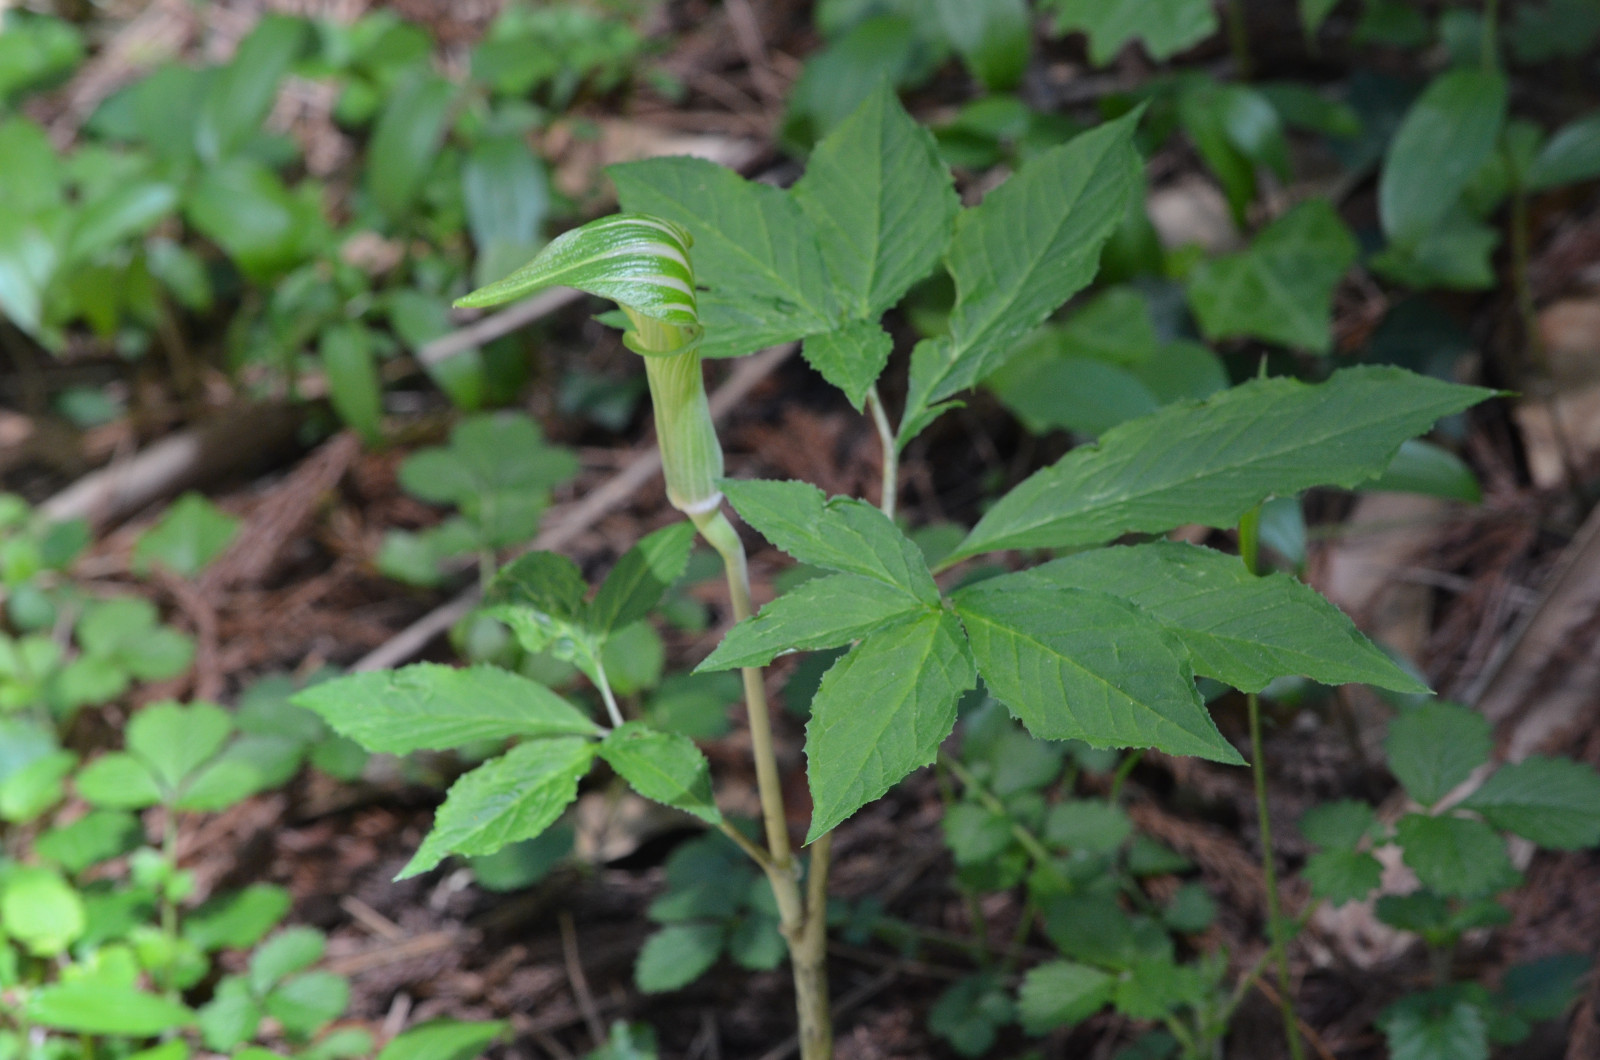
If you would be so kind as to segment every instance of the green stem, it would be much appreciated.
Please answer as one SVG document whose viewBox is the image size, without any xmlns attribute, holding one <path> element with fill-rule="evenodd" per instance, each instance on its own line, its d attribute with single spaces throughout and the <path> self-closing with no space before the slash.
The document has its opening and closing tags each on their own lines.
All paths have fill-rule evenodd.
<svg viewBox="0 0 1600 1060">
<path fill-rule="evenodd" d="M 605 671 L 603 661 L 597 656 L 594 660 L 596 671 L 597 684 L 612 724 L 614 728 L 619 728 L 624 724 L 624 720 Z"/>
<path fill-rule="evenodd" d="M 867 403 L 882 444 L 883 454 L 883 464 L 880 508 L 892 520 L 896 511 L 899 476 L 899 452 L 896 444 L 895 433 L 889 422 L 878 388 L 873 384 L 867 393 Z"/>
<path fill-rule="evenodd" d="M 1141 761 L 1145 753 L 1145 749 L 1141 748 L 1131 750 L 1124 756 L 1113 776 L 1107 800 L 1114 805 L 1118 802 L 1123 788 L 1128 777 Z"/>
<path fill-rule="evenodd" d="M 767 876 L 779 909 L 780 929 L 789 947 L 795 986 L 802 1060 L 832 1060 L 832 1031 L 826 979 L 826 879 L 832 836 L 825 835 L 812 845 L 811 875 L 805 896 L 800 889 L 798 865 L 794 857 L 787 826 L 769 710 L 760 668 L 751 667 L 741 670 L 767 844 L 766 858 L 756 858 Z M 741 621 L 753 614 L 747 559 L 741 539 L 720 509 L 705 513 L 690 513 L 703 538 L 723 557 L 731 604 L 736 619 Z"/>
<path fill-rule="evenodd" d="M 1303 1056 L 1301 1039 L 1293 1006 L 1287 946 L 1287 926 L 1280 907 L 1273 842 L 1270 823 L 1259 697 L 1253 691 L 1246 696 L 1251 754 L 1251 767 L 1262 850 L 1262 872 L 1266 898 L 1269 942 L 1279 986 L 1279 1003 L 1291 1060 L 1300 1060 Z M 1247 570 L 1253 575 L 1258 574 L 1260 505 L 1241 518 L 1239 529 L 1240 552 Z"/>
<path fill-rule="evenodd" d="M 1251 748 L 1251 760 L 1257 813 L 1262 845 L 1262 871 L 1266 897 L 1270 947 L 1277 974 L 1281 1008 L 1291 1059 L 1298 1060 L 1303 1056 L 1301 1041 L 1293 1006 L 1285 924 L 1280 906 L 1273 843 L 1269 818 L 1259 699 L 1257 693 L 1248 693 L 1247 702 Z"/>
</svg>

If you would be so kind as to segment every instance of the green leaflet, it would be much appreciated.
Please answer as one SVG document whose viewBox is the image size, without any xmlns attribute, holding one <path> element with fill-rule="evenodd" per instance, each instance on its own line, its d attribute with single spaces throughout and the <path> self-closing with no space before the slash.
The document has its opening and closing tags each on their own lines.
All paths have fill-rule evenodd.
<svg viewBox="0 0 1600 1060">
<path fill-rule="evenodd" d="M 91 978 L 46 985 L 31 993 L 26 1004 L 26 1018 L 33 1024 L 77 1033 L 145 1037 L 152 1037 L 172 1029 L 194 1024 L 194 1013 L 180 1003 L 124 985 Z"/>
<path fill-rule="evenodd" d="M 1355 850 L 1376 825 L 1376 818 L 1371 806 L 1366 803 L 1354 800 L 1341 800 L 1316 804 L 1301 819 L 1299 828 L 1305 839 L 1314 845 L 1340 850 Z"/>
<path fill-rule="evenodd" d="M 598 754 L 642 796 L 689 813 L 711 824 L 718 824 L 722 819 L 713 799 L 708 761 L 694 743 L 685 736 L 653 730 L 641 722 L 629 722 L 607 734 L 598 748 Z"/>
<path fill-rule="evenodd" d="M 802 355 L 807 362 L 830 383 L 839 388 L 858 411 L 862 409 L 867 392 L 882 372 L 892 351 L 893 340 L 880 324 L 870 321 L 853 321 L 835 330 L 805 337 L 802 347 Z"/>
<path fill-rule="evenodd" d="M 635 968 L 635 983 L 643 993 L 660 993 L 679 989 L 694 981 L 713 965 L 723 950 L 727 928 L 722 922 L 694 922 L 669 925 L 651 935 L 640 950 Z"/>
<path fill-rule="evenodd" d="M 1463 290 L 1481 290 L 1494 286 L 1496 279 L 1491 256 L 1500 241 L 1500 234 L 1496 228 L 1482 222 L 1463 204 L 1457 203 L 1433 227 L 1416 240 L 1408 243 L 1393 243 L 1369 259 L 1370 267 L 1380 275 L 1411 287 L 1422 289 L 1434 287 Z"/>
<path fill-rule="evenodd" d="M 1410 439 L 1402 444 L 1394 459 L 1380 476 L 1362 487 L 1367 491 L 1405 492 L 1422 494 L 1477 504 L 1482 498 L 1481 487 L 1474 473 L 1468 465 L 1448 449 L 1422 440 Z"/>
<path fill-rule="evenodd" d="M 197 493 L 188 492 L 173 503 L 155 526 L 144 532 L 136 542 L 130 560 L 130 567 L 136 574 L 147 575 L 158 565 L 187 578 L 193 578 L 227 550 L 237 536 L 241 523 L 239 518 L 223 511 Z"/>
<path fill-rule="evenodd" d="M 219 753 L 233 731 L 233 723 L 227 712 L 214 704 L 198 702 L 186 706 L 167 701 L 153 704 L 137 712 L 128 724 L 126 732 L 126 749 L 146 765 L 157 782 L 167 791 L 177 791 L 188 778 Z"/>
<path fill-rule="evenodd" d="M 1019 993 L 1018 1012 L 1023 1026 L 1031 1034 L 1042 1035 L 1059 1026 L 1069 1026 L 1091 1016 L 1111 999 L 1116 983 L 1115 978 L 1109 973 L 1084 965 L 1058 959 L 1033 967 L 1025 976 Z"/>
<path fill-rule="evenodd" d="M 1308 39 L 1314 38 L 1324 22 L 1337 5 L 1338 0 L 1299 0 L 1299 10 L 1301 22 Z"/>
<path fill-rule="evenodd" d="M 1591 179 L 1600 174 L 1600 112 L 1595 112 L 1565 125 L 1553 135 L 1535 157 L 1527 176 L 1529 190 L 1541 190 Z"/>
<path fill-rule="evenodd" d="M 1055 13 L 1055 32 L 1082 31 L 1088 35 L 1090 60 L 1096 66 L 1107 66 L 1130 40 L 1139 39 L 1152 58 L 1160 62 L 1216 33 L 1217 23 L 1214 5 L 1207 0 L 1043 0 L 1041 7 Z"/>
<path fill-rule="evenodd" d="M 578 782 L 591 766 L 596 745 L 577 736 L 528 741 L 474 769 L 455 782 L 435 818 L 433 829 L 397 879 L 403 879 L 430 870 L 449 854 L 488 855 L 515 841 L 533 838 L 551 825 L 576 796 Z"/>
<path fill-rule="evenodd" d="M 403 81 L 394 91 L 378 120 L 368 147 L 365 180 L 367 190 L 380 209 L 393 220 L 402 220 L 412 210 L 438 157 L 439 148 L 447 134 L 458 91 L 456 84 L 425 69 Z"/>
<path fill-rule="evenodd" d="M 1152 747 L 1170 754 L 1198 756 L 1234 765 L 1244 761 L 1216 729 L 1197 692 L 1183 645 L 1156 621 L 1132 605 L 1104 593 L 1061 588 L 1028 572 L 992 579 L 955 594 L 954 601 L 986 685 L 1038 739 L 1079 739 L 1097 747 Z"/>
<path fill-rule="evenodd" d="M 354 674 L 306 688 L 291 701 L 318 714 L 336 731 L 374 752 L 402 754 L 417 750 L 458 747 L 482 740 L 497 740 L 517 736 L 594 735 L 600 730 L 585 715 L 545 687 L 511 672 L 487 665 L 461 669 L 425 662 L 396 670 Z"/>
<path fill-rule="evenodd" d="M 1140 161 L 1131 139 L 1141 112 L 1136 111 L 1037 156 L 978 206 L 961 214 L 945 261 L 958 289 L 947 338 L 921 342 L 913 354 L 910 391 L 897 443 L 902 447 L 929 421 L 924 415 L 940 402 L 986 377 L 1014 352 L 1017 342 L 1093 278 L 1103 245 L 1126 214 L 1129 188 L 1139 175 Z"/>
<path fill-rule="evenodd" d="M 1336 905 L 1364 899 L 1381 884 L 1383 867 L 1374 855 L 1363 851 L 1347 850 L 1326 850 L 1313 853 L 1307 860 L 1302 871 L 1303 876 L 1312 889 L 1314 895 Z"/>
<path fill-rule="evenodd" d="M 686 567 L 695 532 L 692 523 L 679 522 L 647 535 L 619 559 L 592 601 L 586 602 L 587 586 L 575 563 L 561 555 L 542 551 L 527 553 L 501 569 L 486 591 L 484 613 L 506 623 L 527 651 L 552 650 L 558 657 L 573 663 L 598 684 L 598 665 L 606 640 L 617 631 L 644 618 Z"/>
<path fill-rule="evenodd" d="M 370 333 L 364 326 L 354 323 L 342 323 L 326 329 L 320 337 L 318 351 L 329 386 L 329 397 L 341 420 L 359 433 L 370 446 L 381 442 L 382 386 Z"/>
<path fill-rule="evenodd" d="M 1103 592 L 1128 600 L 1175 634 L 1188 650 L 1196 672 L 1249 692 L 1258 692 L 1276 677 L 1299 675 L 1327 684 L 1363 682 L 1410 694 L 1428 691 L 1357 631 L 1348 618 L 1316 591 L 1281 572 L 1256 578 L 1237 557 L 1182 543 L 1159 542 L 1139 546 L 1096 549 L 1038 566 L 1030 573 L 1059 587 Z"/>
<path fill-rule="evenodd" d="M 1409 995 L 1389 1006 L 1376 1021 L 1386 1037 L 1393 1060 L 1488 1060 L 1490 1054 L 1488 1018 L 1483 1007 L 1470 998 L 1452 992 L 1457 983 L 1441 990 Z"/>
<path fill-rule="evenodd" d="M 845 573 L 858 574 L 898 588 L 929 605 L 937 605 L 940 597 L 921 553 L 880 510 L 863 501 L 842 497 L 828 498 L 817 488 L 806 482 L 731 480 L 722 481 L 729 502 L 747 522 L 777 547 L 802 562 Z"/>
<path fill-rule="evenodd" d="M 1501 768 L 1460 805 L 1479 814 L 1495 827 L 1516 833 L 1546 848 L 1573 850 L 1600 845 L 1600 778 L 1590 766 L 1571 759 L 1534 757 Z"/>
<path fill-rule="evenodd" d="M 647 535 L 621 557 L 606 578 L 589 606 L 589 616 L 592 627 L 601 632 L 614 631 L 644 618 L 660 601 L 667 589 L 681 577 L 687 565 L 695 534 L 694 524 L 681 521 Z"/>
<path fill-rule="evenodd" d="M 852 642 L 890 624 L 930 613 L 930 605 L 901 589 L 858 574 L 837 574 L 809 580 L 763 607 L 759 613 L 733 627 L 711 655 L 697 667 L 697 672 L 766 665 L 775 655 L 791 649 L 810 650 L 835 647 Z"/>
<path fill-rule="evenodd" d="M 1500 73 L 1463 68 L 1449 71 L 1435 79 L 1410 108 L 1390 143 L 1379 184 L 1379 213 L 1384 233 L 1395 243 L 1414 244 L 1427 235 L 1448 213 L 1477 171 L 1494 154 L 1506 113 L 1508 84 Z"/>
<path fill-rule="evenodd" d="M 972 658 L 954 616 L 939 611 L 867 637 L 825 673 L 813 702 L 806 742 L 807 770 L 814 808 L 806 843 L 812 842 L 885 792 L 912 770 L 931 763 L 954 725 L 957 699 L 975 683 Z"/>
<path fill-rule="evenodd" d="M 437 1019 L 412 1028 L 390 1041 L 379 1054 L 379 1060 L 476 1060 L 498 1038 L 504 1036 L 509 1026 L 506 1022 L 460 1022 L 448 1019 Z"/>
<path fill-rule="evenodd" d="M 907 114 L 891 88 L 884 83 L 815 148 L 790 194 L 814 227 L 823 260 L 846 313 L 856 320 L 872 322 L 901 299 L 910 286 L 931 272 L 949 242 L 959 203 L 948 170 L 938 157 L 933 135 Z"/>
<path fill-rule="evenodd" d="M 215 164 L 238 150 L 252 137 L 259 135 L 278 93 L 280 82 L 302 50 L 310 28 L 304 20 L 273 15 L 261 20 L 245 39 L 241 41 L 231 61 L 212 78 L 200 104 L 193 129 L 196 152 L 205 164 Z"/>
<path fill-rule="evenodd" d="M 1267 496 L 1287 496 L 1317 485 L 1353 487 L 1383 471 L 1405 439 L 1425 432 L 1439 417 L 1458 412 L 1492 395 L 1493 391 L 1443 382 L 1390 367 L 1363 367 L 1336 372 L 1326 383 L 1310 385 L 1286 378 L 1257 379 L 1200 402 L 1179 403 L 1107 431 L 1098 445 L 1076 448 L 1055 464 L 1034 474 L 992 507 L 946 563 L 1001 548 L 1062 547 L 1103 543 L 1130 532 L 1161 532 L 1186 522 L 1227 528 Z"/>
<path fill-rule="evenodd" d="M 1358 254 L 1355 241 L 1329 202 L 1319 199 L 1304 202 L 1262 231 L 1244 252 L 1197 264 L 1188 281 L 1188 297 L 1207 339 L 1248 336 L 1325 354 L 1332 350 L 1331 317 L 1333 291 Z"/>
<path fill-rule="evenodd" d="M 1432 816 L 1414 813 L 1405 815 L 1396 824 L 1396 841 L 1402 848 L 1404 862 L 1414 870 L 1424 886 L 1443 895 L 1468 898 L 1481 897 L 1517 884 L 1518 875 L 1508 856 L 1504 838 L 1485 822 L 1456 816 Z"/>
<path fill-rule="evenodd" d="M 699 325 L 694 272 L 689 257 L 694 238 L 679 224 L 642 214 L 623 213 L 601 218 L 553 239 L 532 261 L 497 283 L 481 288 L 456 301 L 456 306 L 477 307 L 497 305 L 549 286 L 568 286 L 610 299 L 645 316 L 688 329 Z"/>
<path fill-rule="evenodd" d="M 1403 711 L 1391 721 L 1384 743 L 1389 768 L 1411 797 L 1424 806 L 1432 806 L 1488 761 L 1492 745 L 1491 727 L 1484 717 L 1471 708 L 1448 702 L 1427 702 Z"/>
<path fill-rule="evenodd" d="M 1182 398 L 1204 398 L 1229 385 L 1218 356 L 1202 344 L 1188 340 L 1162 341 L 1156 330 L 1146 296 L 1128 286 L 1111 287 L 1078 306 L 1062 324 L 1047 323 L 1020 343 L 1018 352 L 983 382 L 1034 434 L 1062 428 L 1096 436 L 1127 420 L 1156 411 L 1163 404 Z"/>
</svg>

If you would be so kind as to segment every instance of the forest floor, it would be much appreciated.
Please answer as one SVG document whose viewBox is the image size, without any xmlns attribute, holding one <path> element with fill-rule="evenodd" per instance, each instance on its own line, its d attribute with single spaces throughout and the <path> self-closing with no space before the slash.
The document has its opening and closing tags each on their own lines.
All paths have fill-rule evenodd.
<svg viewBox="0 0 1600 1060">
<path fill-rule="evenodd" d="M 352 1018 L 389 1032 L 431 1015 L 512 1019 L 518 1039 L 503 1057 L 581 1056 L 616 1018 L 651 1023 L 673 1060 L 778 1060 L 792 1022 L 788 974 L 720 967 L 683 991 L 650 998 L 632 988 L 632 960 L 653 926 L 644 915 L 672 846 L 693 832 L 657 817 L 631 818 L 603 791 L 584 797 L 577 860 L 521 894 L 487 894 L 458 869 L 391 883 L 427 829 L 439 790 L 396 768 L 372 768 L 364 782 L 341 785 L 315 772 L 186 829 L 179 853 L 204 893 L 257 880 L 281 883 L 295 895 L 292 918 L 329 932 L 328 967 L 353 981 Z M 1600 767 L 1599 532 L 1587 488 L 1600 478 L 1600 380 L 1588 378 L 1587 356 L 1600 342 L 1600 204 L 1592 199 L 1543 224 L 1532 265 L 1556 384 L 1469 413 L 1457 444 L 1485 487 L 1477 506 L 1402 495 L 1313 494 L 1308 576 L 1374 636 L 1412 656 L 1441 694 L 1482 704 L 1502 749 L 1557 750 Z M 352 664 L 451 602 L 451 592 L 411 589 L 377 573 L 373 561 L 385 529 L 427 527 L 441 515 L 399 489 L 396 468 L 412 448 L 444 438 L 449 410 L 436 399 L 408 426 L 403 444 L 371 451 L 349 434 L 269 446 L 236 419 L 218 447 L 244 459 L 191 483 L 244 522 L 238 542 L 195 584 L 128 577 L 131 544 L 160 512 L 153 504 L 109 522 L 81 568 L 93 579 L 147 593 L 199 642 L 191 675 L 139 691 L 141 701 L 194 697 L 229 702 L 256 677 Z M 848 823 L 835 845 L 835 895 L 849 901 L 871 896 L 933 940 L 915 960 L 882 945 L 835 943 L 830 961 L 841 1060 L 907 1060 L 954 1055 L 926 1029 L 931 1001 L 971 968 L 972 910 L 952 884 L 936 779 L 922 770 Z M 582 117 L 647 143 L 712 140 L 748 174 L 786 171 L 772 142 L 786 88 L 815 39 L 801 2 L 673 3 L 661 62 L 689 87 L 687 100 L 672 104 L 649 93 L 590 103 Z M 673 520 L 658 476 L 618 492 L 618 502 L 598 514 L 582 506 L 651 448 L 647 409 L 616 435 L 558 408 L 554 383 L 571 367 L 618 376 L 631 356 L 578 306 L 547 320 L 530 407 L 553 440 L 577 451 L 583 472 L 559 493 L 544 525 L 567 529 L 561 549 L 587 570 L 603 569 L 641 534 Z M 1199 945 L 1227 948 L 1237 969 L 1262 952 L 1264 902 L 1250 773 L 1151 753 L 1132 774 L 1126 794 L 1135 824 L 1191 860 L 1222 912 Z M 877 497 L 881 458 L 874 429 L 794 356 L 771 356 L 721 427 L 732 476 L 806 479 L 833 493 Z M 1371 1021 L 1394 996 L 1425 982 L 1426 964 L 1358 906 L 1318 914 L 1292 948 L 1299 1009 L 1321 1057 L 1382 1057 Z M 1271 802 L 1290 911 L 1309 901 L 1291 873 L 1308 852 L 1292 824 L 1316 800 L 1367 797 L 1397 815 L 1401 803 L 1376 758 L 1384 707 L 1353 689 L 1322 714 L 1283 709 L 1268 715 Z M 972 521 L 984 496 L 1061 452 L 1065 438 L 1030 439 L 998 404 L 981 395 L 915 443 L 904 460 L 902 512 L 911 525 Z M 39 502 L 70 487 L 72 470 L 128 461 L 169 434 L 230 413 L 225 385 L 195 408 L 169 401 L 159 379 L 118 365 L 95 367 L 142 394 L 141 416 L 70 438 L 13 411 L 0 424 L 30 435 L 0 461 L 7 486 Z M 1485 982 L 1509 964 L 1576 947 L 1600 954 L 1600 852 L 1534 854 L 1507 927 L 1465 947 L 1463 961 Z M 1600 1057 L 1600 979 L 1595 980 L 1560 1040 L 1530 1040 L 1518 1057 Z M 1229 1055 L 1264 1060 L 1283 1050 L 1274 1002 L 1263 986 L 1236 1016 Z M 1496 384 L 1493 356 L 1503 302 L 1488 296 L 1465 308 L 1475 347 L 1461 371 Z M 394 2 L 447 40 L 470 41 L 490 5 Z M 1109 1057 L 1118 1018 L 1103 1015 L 1043 1043 L 1045 1057 Z M 669 663 L 691 665 L 713 647 L 730 619 L 714 582 L 696 590 L 716 618 L 703 634 L 669 633 Z M 746 734 L 740 727 L 707 748 L 715 769 L 753 801 Z M 986 898 L 978 946 L 1005 950 L 1024 909 L 1013 895 Z M 575 140 L 556 159 L 557 178 L 582 185 L 601 161 L 594 141 Z M 1334 332 L 1350 341 L 1370 325 L 1369 291 L 1341 291 Z M 799 778 L 802 721 L 779 712 L 780 759 Z M 770 548 L 752 557 L 758 603 L 788 560 Z M 1222 701 L 1215 712 L 1226 736 L 1243 733 L 1243 702 Z M 453 657 L 441 637 L 389 661 Z M 1163 188 L 1182 188 L 1189 159 L 1169 158 Z M 727 383 L 737 365 L 711 364 L 708 389 Z M 887 392 L 903 393 L 906 365 L 895 358 Z M 91 744 L 102 721 L 85 717 L 74 740 Z M 798 781 L 789 800 L 801 828 L 808 808 Z M 770 692 L 781 700 L 786 667 L 769 672 Z M 995 1055 L 1026 1051 L 1019 1033 Z M 1274 40 L 1271 16 L 1255 37 Z"/>
</svg>

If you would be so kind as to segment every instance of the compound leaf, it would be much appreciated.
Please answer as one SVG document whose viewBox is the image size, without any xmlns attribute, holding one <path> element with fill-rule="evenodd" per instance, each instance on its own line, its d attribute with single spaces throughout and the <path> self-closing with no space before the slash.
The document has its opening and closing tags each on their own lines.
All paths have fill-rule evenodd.
<svg viewBox="0 0 1600 1060">
<path fill-rule="evenodd" d="M 1079 739 L 1098 747 L 1152 747 L 1174 755 L 1194 755 L 1234 765 L 1243 761 L 1217 730 L 1198 695 L 1183 645 L 1156 621 L 1128 603 L 1104 593 L 1061 588 L 1026 572 L 989 580 L 957 593 L 954 600 L 988 689 L 1039 739 Z"/>
<path fill-rule="evenodd" d="M 837 574 L 809 580 L 763 607 L 760 612 L 731 629 L 717 648 L 697 669 L 702 671 L 764 665 L 779 653 L 792 649 L 813 650 L 845 645 L 893 623 L 928 613 L 928 605 L 896 587 L 857 574 Z"/>
<path fill-rule="evenodd" d="M 491 854 L 512 842 L 534 838 L 548 828 L 576 797 L 578 783 L 592 763 L 596 746 L 576 736 L 528 741 L 472 770 L 454 783 L 435 817 L 434 826 L 413 858 L 396 878 L 401 880 L 430 870 L 448 854 L 479 856 Z"/>
<path fill-rule="evenodd" d="M 1160 532 L 1188 522 L 1227 528 L 1269 495 L 1287 496 L 1317 485 L 1353 487 L 1385 470 L 1403 440 L 1424 432 L 1440 417 L 1458 412 L 1492 395 L 1491 391 L 1443 382 L 1390 367 L 1361 367 L 1336 372 L 1326 383 L 1313 385 L 1286 378 L 1257 379 L 1200 402 L 1177 403 L 1106 432 L 1098 445 L 1076 448 L 1055 464 L 1034 474 L 994 505 L 945 564 L 980 553 L 1003 548 L 1076 546 L 1103 543 L 1128 532 Z"/>
<path fill-rule="evenodd" d="M 596 735 L 597 726 L 576 708 L 546 688 L 520 675 L 488 665 L 460 669 L 440 664 L 421 663 L 395 670 L 354 674 L 315 685 L 297 694 L 291 701 L 320 715 L 333 729 L 373 752 L 403 754 L 422 749 L 447 749 L 480 741 L 522 736 Z"/>
<path fill-rule="evenodd" d="M 1103 592 L 1128 600 L 1176 635 L 1188 650 L 1196 672 L 1247 692 L 1258 692 L 1277 677 L 1300 675 L 1330 685 L 1359 681 L 1411 694 L 1428 691 L 1364 637 L 1341 611 L 1311 588 L 1283 573 L 1254 577 L 1239 559 L 1205 548 L 1173 542 L 1158 542 L 1144 545 L 1091 550 L 1034 568 L 1033 575 L 1062 587 Z"/>
<path fill-rule="evenodd" d="M 814 805 L 808 844 L 884 793 L 912 770 L 931 763 L 954 725 L 957 699 L 975 683 L 972 657 L 955 617 L 941 611 L 868 636 L 825 673 L 812 704 L 806 742 L 809 783 Z"/>
<path fill-rule="evenodd" d="M 723 490 L 738 513 L 770 542 L 799 561 L 845 573 L 858 574 L 896 588 L 929 605 L 937 605 L 940 596 L 919 549 L 880 510 L 863 501 L 842 497 L 827 498 L 820 489 L 805 482 L 765 480 L 722 480 Z"/>
</svg>

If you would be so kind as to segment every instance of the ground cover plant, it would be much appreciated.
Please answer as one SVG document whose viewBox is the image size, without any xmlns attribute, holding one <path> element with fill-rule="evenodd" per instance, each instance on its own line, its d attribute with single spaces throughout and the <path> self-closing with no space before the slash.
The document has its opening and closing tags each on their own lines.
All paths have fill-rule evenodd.
<svg viewBox="0 0 1600 1060">
<path fill-rule="evenodd" d="M 86 10 L 6 12 L 0 53 L 0 333 L 27 442 L 0 462 L 28 473 L 0 508 L 0 1057 L 718 1056 L 723 1035 L 765 1056 L 1346 1055 L 1442 1060 L 1593 1038 L 1592 947 L 1530 918 L 1581 918 L 1582 873 L 1600 839 L 1600 776 L 1494 704 L 1495 675 L 1548 606 L 1525 588 L 1567 539 L 1579 572 L 1594 464 L 1557 297 L 1582 286 L 1600 156 L 1590 73 L 1600 24 L 1581 2 L 1146 3 L 675 2 L 511 5 L 496 13 L 269 15 L 181 58 L 98 80 L 111 40 Z M 286 400 L 317 459 L 214 504 L 190 492 L 126 532 L 38 487 L 83 469 L 42 423 L 128 445 L 200 414 L 220 400 Z M 1335 587 L 1345 514 L 1399 493 L 1489 505 L 1432 511 L 1443 538 L 1441 571 L 1383 568 L 1433 580 L 1433 639 L 1370 640 L 1310 583 Z M 707 102 L 761 150 L 762 172 L 620 142 L 613 108 L 684 130 L 665 150 L 707 149 Z M 616 306 L 525 339 L 505 335 L 549 287 L 577 288 Z M 781 387 L 717 405 L 775 347 L 799 352 Z M 422 958 L 483 961 L 473 974 L 388 973 L 384 946 Z M 626 518 L 576 528 L 573 516 L 631 484 Z M 559 958 L 514 930 L 556 904 Z M 629 922 L 624 944 L 582 917 L 598 896 Z M 467 593 L 421 618 L 438 642 L 393 631 L 448 591 Z M 403 859 L 349 873 L 361 846 Z M 860 1008 L 886 988 L 899 1024 Z M 657 456 L 666 493 L 638 492 Z M 551 966 L 570 1015 L 549 1011 Z M 352 923 L 381 944 L 353 953 Z"/>
</svg>

